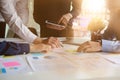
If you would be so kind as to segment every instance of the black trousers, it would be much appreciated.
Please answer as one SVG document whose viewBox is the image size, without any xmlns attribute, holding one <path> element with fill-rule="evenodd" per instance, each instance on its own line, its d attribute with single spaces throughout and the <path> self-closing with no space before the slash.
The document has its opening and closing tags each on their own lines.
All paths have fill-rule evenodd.
<svg viewBox="0 0 120 80">
<path fill-rule="evenodd" d="M 0 38 L 5 38 L 5 34 L 6 24 L 5 22 L 0 22 Z"/>
</svg>

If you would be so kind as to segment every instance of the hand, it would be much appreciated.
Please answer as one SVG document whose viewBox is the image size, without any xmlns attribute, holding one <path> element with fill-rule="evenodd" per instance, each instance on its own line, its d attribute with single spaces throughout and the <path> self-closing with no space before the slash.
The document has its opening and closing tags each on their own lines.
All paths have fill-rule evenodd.
<svg viewBox="0 0 120 80">
<path fill-rule="evenodd" d="M 38 44 L 42 43 L 43 40 L 41 38 L 37 37 L 33 42 L 33 44 Z"/>
<path fill-rule="evenodd" d="M 98 42 L 90 41 L 88 41 L 84 43 L 80 45 L 80 46 L 77 50 L 77 52 L 96 52 L 101 51 L 102 47 L 100 43 Z"/>
<path fill-rule="evenodd" d="M 44 44 L 40 43 L 42 44 L 30 44 L 30 52 L 45 52 L 45 53 L 50 51 L 51 50 L 51 46 L 49 45 Z"/>
<path fill-rule="evenodd" d="M 49 38 L 42 41 L 42 43 L 49 45 L 53 48 L 60 48 L 61 47 L 61 43 L 57 38 L 53 37 L 49 37 Z"/>
<path fill-rule="evenodd" d="M 68 14 L 63 15 L 60 19 L 58 23 L 58 24 L 62 24 L 66 26 L 67 26 L 68 23 L 71 18 L 73 17 L 71 13 L 66 13 Z"/>
</svg>

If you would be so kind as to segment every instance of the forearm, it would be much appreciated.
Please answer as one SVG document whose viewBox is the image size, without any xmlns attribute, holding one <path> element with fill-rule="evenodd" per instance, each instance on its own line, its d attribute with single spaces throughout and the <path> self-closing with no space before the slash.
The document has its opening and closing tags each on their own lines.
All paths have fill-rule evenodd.
<svg viewBox="0 0 120 80">
<path fill-rule="evenodd" d="M 29 1 L 27 0 L 18 0 L 18 2 L 17 2 L 15 7 L 18 14 L 25 25 L 29 24 L 28 23 L 29 17 L 29 9 L 28 7 L 29 3 L 28 5 Z"/>
<path fill-rule="evenodd" d="M 2 15 L 4 18 L 6 22 L 6 24 L 7 22 L 11 30 L 17 34 L 23 39 L 31 43 L 32 42 L 38 37 L 32 33 L 23 23 L 23 22 L 19 16 L 18 15 L 12 2 L 13 1 L 9 2 L 9 0 L 0 0 L 0 7 L 1 11 L 0 9 Z"/>
</svg>

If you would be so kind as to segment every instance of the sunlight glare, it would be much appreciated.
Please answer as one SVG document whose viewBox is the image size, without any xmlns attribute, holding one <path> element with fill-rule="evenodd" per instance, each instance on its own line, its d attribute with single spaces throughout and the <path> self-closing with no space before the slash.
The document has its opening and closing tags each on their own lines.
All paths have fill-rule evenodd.
<svg viewBox="0 0 120 80">
<path fill-rule="evenodd" d="M 90 11 L 97 12 L 95 11 L 99 12 L 103 10 L 101 9 L 104 9 L 105 5 L 105 0 L 84 0 L 83 3 L 83 7 L 88 10 Z"/>
</svg>

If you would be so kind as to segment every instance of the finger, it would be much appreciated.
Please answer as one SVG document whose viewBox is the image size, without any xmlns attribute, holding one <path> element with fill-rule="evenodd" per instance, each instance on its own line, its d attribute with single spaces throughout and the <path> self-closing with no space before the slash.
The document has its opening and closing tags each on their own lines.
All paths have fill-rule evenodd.
<svg viewBox="0 0 120 80">
<path fill-rule="evenodd" d="M 78 52 L 85 52 L 87 48 L 88 48 L 92 47 L 89 45 L 85 45 L 87 46 L 80 46 L 77 51 Z"/>
<path fill-rule="evenodd" d="M 56 48 L 59 47 L 57 41 L 56 43 L 56 39 L 55 38 L 51 38 L 48 43 L 52 48 Z"/>
<path fill-rule="evenodd" d="M 91 46 L 89 45 L 85 43 L 85 44 L 80 45 L 79 49 L 85 48 L 87 46 Z"/>
<path fill-rule="evenodd" d="M 66 27 L 61 25 L 61 27 L 58 27 L 57 30 L 62 30 L 66 28 Z"/>
<path fill-rule="evenodd" d="M 50 39 L 49 44 L 52 44 L 50 45 L 55 44 L 57 48 L 60 48 L 61 47 L 61 43 L 58 38 L 51 37 L 51 41 Z"/>
<path fill-rule="evenodd" d="M 58 22 L 59 25 L 62 21 L 63 19 L 63 18 L 62 16 Z"/>
<path fill-rule="evenodd" d="M 65 18 L 62 20 L 62 25 L 63 23 L 66 27 L 68 22 Z"/>
<path fill-rule="evenodd" d="M 84 51 L 89 53 L 93 52 L 97 52 L 99 51 L 93 48 L 88 48 Z"/>
<path fill-rule="evenodd" d="M 61 43 L 57 38 L 54 42 L 54 45 L 57 47 L 55 48 L 60 48 L 61 47 Z"/>
<path fill-rule="evenodd" d="M 56 48 L 56 45 L 54 44 L 49 45 L 53 48 L 52 49 Z"/>
<path fill-rule="evenodd" d="M 59 25 L 61 23 L 66 26 L 68 22 L 68 20 L 64 17 L 62 17 L 59 22 Z"/>
<path fill-rule="evenodd" d="M 56 42 L 56 38 L 52 37 L 50 37 L 49 36 L 48 41 L 49 44 L 54 42 L 55 40 Z"/>
<path fill-rule="evenodd" d="M 93 47 L 94 46 L 88 45 L 87 45 L 83 47 L 83 51 L 85 52 L 89 49 L 91 49 L 92 51 Z"/>
<path fill-rule="evenodd" d="M 59 47 L 57 42 L 53 42 L 52 45 L 53 43 L 54 48 L 58 48 Z"/>
<path fill-rule="evenodd" d="M 53 48 L 49 45 L 44 45 L 44 46 L 41 52 L 46 53 L 52 50 L 50 49 Z"/>
<path fill-rule="evenodd" d="M 61 42 L 57 39 L 56 42 L 57 48 L 61 48 L 63 46 Z"/>
</svg>

